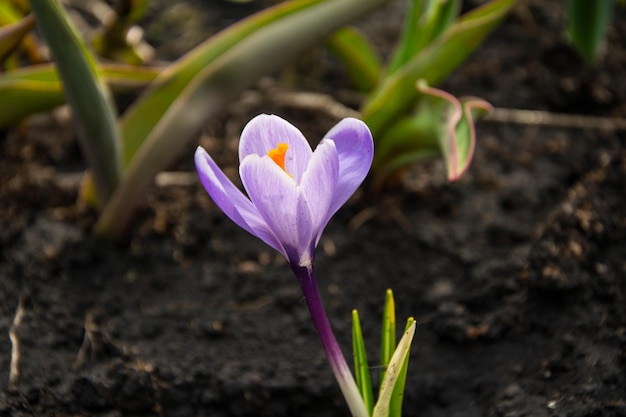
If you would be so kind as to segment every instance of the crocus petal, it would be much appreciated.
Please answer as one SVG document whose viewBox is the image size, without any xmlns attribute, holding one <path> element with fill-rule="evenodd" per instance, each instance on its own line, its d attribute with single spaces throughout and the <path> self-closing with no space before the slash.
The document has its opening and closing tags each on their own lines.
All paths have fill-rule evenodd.
<svg viewBox="0 0 626 417">
<path fill-rule="evenodd" d="M 335 144 L 332 140 L 324 139 L 316 148 L 303 175 L 300 187 L 310 209 L 311 215 L 312 228 L 315 234 L 315 244 L 316 244 L 330 216 L 328 214 L 334 195 L 339 173 L 339 161 L 337 151 Z"/>
<path fill-rule="evenodd" d="M 226 176 L 219 168 L 210 156 L 202 147 L 198 147 L 195 153 L 195 163 L 199 176 L 204 187 L 217 206 L 236 224 L 253 235 L 256 236 L 275 249 L 282 251 L 282 247 L 253 204 Z"/>
<path fill-rule="evenodd" d="M 300 263 L 302 257 L 312 257 L 312 251 L 313 231 L 311 221 L 311 214 L 306 200 L 303 196 L 301 187 L 274 162 L 267 156 L 261 157 L 255 154 L 250 154 L 242 162 L 240 168 L 240 175 L 245 188 L 252 202 L 263 219 L 282 245 L 281 251 L 290 263 Z"/>
<path fill-rule="evenodd" d="M 330 218 L 348 199 L 356 190 L 364 180 L 371 166 L 374 150 L 373 140 L 370 130 L 364 122 L 354 118 L 344 118 L 324 136 L 333 140 L 336 146 L 339 162 L 339 169 L 338 180 L 333 197 L 332 202 L 327 215 L 326 223 Z"/>
<path fill-rule="evenodd" d="M 261 156 L 267 155 L 270 150 L 276 148 L 279 142 L 288 144 L 288 150 L 285 156 L 285 170 L 299 183 L 310 158 L 312 154 L 311 148 L 301 131 L 291 124 L 278 116 L 274 115 L 261 114 L 252 119 L 244 128 L 241 135 L 239 147 L 240 165 L 248 155 L 255 154 Z"/>
</svg>

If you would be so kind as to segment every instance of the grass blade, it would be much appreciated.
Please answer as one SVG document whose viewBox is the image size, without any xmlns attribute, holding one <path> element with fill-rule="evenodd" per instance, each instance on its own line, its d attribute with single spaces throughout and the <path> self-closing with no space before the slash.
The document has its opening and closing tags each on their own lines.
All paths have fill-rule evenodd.
<svg viewBox="0 0 626 417">
<path fill-rule="evenodd" d="M 388 288 L 386 294 L 383 312 L 381 336 L 380 361 L 380 365 L 382 369 L 380 373 L 380 382 L 382 383 L 385 377 L 387 367 L 389 364 L 396 346 L 396 328 L 395 303 L 392 291 Z"/>
<path fill-rule="evenodd" d="M 354 362 L 355 376 L 358 387 L 369 415 L 371 415 L 373 410 L 374 402 L 370 373 L 360 322 L 357 310 L 353 310 L 352 315 L 353 322 L 352 331 L 353 350 Z"/>
</svg>

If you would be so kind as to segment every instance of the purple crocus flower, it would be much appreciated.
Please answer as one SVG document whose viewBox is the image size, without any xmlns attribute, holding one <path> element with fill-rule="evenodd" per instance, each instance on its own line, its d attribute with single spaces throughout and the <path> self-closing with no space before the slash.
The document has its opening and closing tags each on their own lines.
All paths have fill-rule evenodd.
<svg viewBox="0 0 626 417">
<path fill-rule="evenodd" d="M 297 128 L 278 116 L 262 114 L 251 120 L 243 130 L 239 145 L 240 175 L 248 197 L 243 194 L 223 173 L 209 155 L 200 147 L 196 150 L 195 163 L 203 185 L 218 207 L 238 225 L 283 254 L 290 264 L 304 266 L 311 264 L 316 246 L 323 230 L 333 214 L 344 204 L 362 182 L 370 168 L 373 155 L 373 141 L 368 128 L 363 122 L 352 118 L 344 119 L 331 129 L 313 152 L 305 137 Z"/>
<path fill-rule="evenodd" d="M 284 255 L 299 281 L 317 331 L 339 385 L 353 415 L 366 417 L 368 415 L 353 378 L 334 336 L 323 307 L 315 279 L 313 267 L 314 252 L 323 230 L 334 213 L 341 207 L 360 185 L 369 171 L 373 156 L 373 141 L 369 129 L 363 122 L 353 118 L 345 118 L 329 131 L 314 151 L 298 129 L 278 116 L 262 114 L 251 120 L 242 131 L 239 146 L 240 174 L 247 196 L 232 183 L 203 148 L 198 147 L 195 154 L 195 164 L 203 185 L 216 204 L 232 221 Z"/>
</svg>

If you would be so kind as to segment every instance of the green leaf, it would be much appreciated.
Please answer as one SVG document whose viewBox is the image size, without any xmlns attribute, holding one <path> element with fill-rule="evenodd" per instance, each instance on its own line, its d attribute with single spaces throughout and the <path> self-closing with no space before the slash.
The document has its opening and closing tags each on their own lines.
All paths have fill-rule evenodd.
<svg viewBox="0 0 626 417">
<path fill-rule="evenodd" d="M 403 377 L 403 369 L 410 351 L 411 344 L 414 336 L 416 325 L 415 321 L 409 320 L 410 323 L 399 343 L 388 365 L 386 374 L 382 382 L 377 402 L 374 408 L 373 417 L 397 417 L 390 414 L 391 404 L 394 399 L 394 390 L 399 379 Z"/>
<path fill-rule="evenodd" d="M 403 65 L 421 49 L 425 44 L 425 38 L 420 30 L 423 29 L 420 21 L 428 0 L 406 0 L 408 4 L 408 10 L 405 16 L 403 30 L 388 68 L 388 75 L 393 74 L 397 69 Z"/>
<path fill-rule="evenodd" d="M 387 368 L 396 347 L 396 328 L 395 303 L 392 291 L 389 288 L 386 293 L 383 311 L 381 335 L 380 362 L 381 369 L 380 378 L 381 383 L 384 380 Z"/>
<path fill-rule="evenodd" d="M 30 4 L 37 21 L 38 28 L 51 50 L 63 82 L 64 92 L 79 128 L 79 138 L 82 150 L 93 174 L 98 203 L 103 206 L 116 188 L 121 175 L 120 152 L 120 141 L 113 106 L 110 100 L 109 91 L 97 71 L 94 59 L 87 49 L 60 5 L 56 0 L 32 0 Z"/>
<path fill-rule="evenodd" d="M 467 57 L 504 18 L 514 4 L 516 0 L 492 0 L 492 1 L 462 16 L 460 20 L 451 26 L 428 46 L 407 62 L 392 75 L 383 81 L 362 108 L 363 119 L 370 128 L 375 139 L 382 137 L 384 131 L 409 112 L 415 103 L 417 97 L 414 93 L 417 80 L 424 78 L 429 85 L 435 85 L 440 82 Z"/>
<path fill-rule="evenodd" d="M 401 417 L 402 413 L 402 406 L 404 395 L 406 379 L 410 355 L 408 353 L 404 358 L 396 381 L 394 387 L 389 406 L 389 417 Z M 404 331 L 405 333 L 411 331 L 411 327 L 415 327 L 415 321 L 411 316 L 407 321 Z"/>
<path fill-rule="evenodd" d="M 108 63 L 99 65 L 99 73 L 103 76 L 105 81 L 114 93 L 121 93 L 139 90 L 146 87 L 158 77 L 164 68 L 155 66 L 143 67 L 121 64 L 113 64 Z"/>
<path fill-rule="evenodd" d="M 605 37 L 607 27 L 610 21 L 614 2 L 613 0 L 567 0 L 568 28 L 568 33 L 572 43 L 573 43 L 588 63 L 592 63 L 597 59 L 600 49 Z"/>
<path fill-rule="evenodd" d="M 0 74 L 0 106 L 3 110 L 0 114 L 0 128 L 9 126 L 28 116 L 40 112 L 49 111 L 65 103 L 65 97 L 63 93 L 63 87 L 58 77 L 58 73 L 52 64 L 46 64 L 27 67 Z M 99 71 L 114 94 L 138 91 L 146 87 L 160 72 L 162 68 L 154 67 L 138 67 L 114 64 L 102 64 Z"/>
<path fill-rule="evenodd" d="M 408 12 L 405 17 L 404 28 L 393 58 L 389 66 L 389 74 L 391 74 L 407 62 L 448 28 L 451 24 L 458 16 L 461 6 L 461 0 L 409 0 Z"/>
<path fill-rule="evenodd" d="M 426 17 L 427 25 L 426 25 L 429 36 L 427 43 L 429 43 L 440 35 L 451 26 L 451 25 L 459 16 L 462 4 L 462 0 L 434 0 L 429 3 L 430 6 L 427 12 Z"/>
<path fill-rule="evenodd" d="M 364 92 L 370 92 L 377 84 L 380 76 L 381 68 L 381 62 L 376 52 L 373 47 L 369 42 L 360 32 L 353 28 L 342 28 L 336 32 L 327 39 L 326 44 L 330 51 L 339 59 L 351 80 L 357 89 Z"/>
<path fill-rule="evenodd" d="M 473 157 L 476 139 L 475 123 L 489 114 L 493 109 L 492 105 L 482 99 L 465 97 L 460 99 L 463 111 L 461 119 L 455 129 L 455 134 L 453 140 L 457 150 L 455 154 L 450 155 L 444 154 L 446 158 L 446 165 L 448 169 L 448 180 L 454 181 L 460 178 L 468 168 Z"/>
<path fill-rule="evenodd" d="M 64 103 L 64 97 L 62 91 L 61 83 L 55 83 L 25 80 L 19 80 L 7 82 L 0 80 L 0 106 L 3 110 L 0 113 L 0 128 L 6 127 L 17 122 L 27 116 L 36 113 L 50 110 Z"/>
<path fill-rule="evenodd" d="M 373 393 L 371 382 L 370 372 L 360 322 L 357 310 L 353 310 L 352 315 L 353 322 L 352 331 L 353 350 L 355 374 L 356 381 L 362 398 L 364 402 L 369 415 L 371 416 L 374 404 Z"/>
<path fill-rule="evenodd" d="M 420 92 L 424 94 L 423 99 L 427 108 L 422 107 L 422 112 L 429 115 L 433 121 L 432 131 L 436 131 L 438 141 L 446 164 L 448 178 L 451 182 L 459 179 L 469 166 L 475 149 L 475 140 L 474 118 L 486 115 L 492 108 L 490 104 L 477 98 L 466 98 L 459 100 L 447 92 L 427 86 L 425 82 L 419 81 L 417 87 Z"/>
<path fill-rule="evenodd" d="M 385 131 L 374 158 L 374 188 L 379 189 L 398 171 L 424 158 L 440 155 L 445 159 L 448 181 L 458 180 L 469 166 L 474 152 L 476 138 L 474 124 L 492 110 L 492 106 L 483 100 L 472 97 L 456 98 L 447 92 L 427 86 L 421 79 L 417 84 L 418 102 L 412 114 L 399 120 L 395 124 Z"/>
<path fill-rule="evenodd" d="M 120 237 L 132 217 L 133 210 L 141 201 L 143 192 L 151 183 L 155 175 L 186 147 L 200 129 L 203 123 L 237 95 L 261 76 L 281 67 L 303 50 L 314 44 L 342 26 L 381 5 L 388 0 L 343 0 L 323 1 L 302 0 L 278 4 L 230 28 L 210 42 L 201 46 L 177 64 L 163 73 L 156 82 L 155 88 L 148 92 L 123 118 L 122 127 L 125 149 L 124 162 L 129 165 L 123 179 L 96 225 L 95 233 L 101 236 Z"/>
</svg>

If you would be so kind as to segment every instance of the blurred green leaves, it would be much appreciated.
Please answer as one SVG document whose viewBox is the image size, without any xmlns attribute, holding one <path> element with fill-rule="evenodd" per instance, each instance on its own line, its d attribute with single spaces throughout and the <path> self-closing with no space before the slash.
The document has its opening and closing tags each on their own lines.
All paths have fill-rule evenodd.
<svg viewBox="0 0 626 417">
<path fill-rule="evenodd" d="M 614 0 L 567 0 L 567 6 L 568 22 L 567 29 L 571 41 L 588 63 L 593 63 L 598 59 L 605 37 L 607 27 L 610 21 L 614 4 Z"/>
<path fill-rule="evenodd" d="M 137 207 L 142 203 L 144 192 L 159 171 L 171 163 L 200 130 L 202 124 L 260 77 L 282 67 L 306 48 L 312 46 L 347 24 L 389 0 L 297 0 L 280 3 L 237 23 L 215 35 L 166 68 L 152 68 L 135 65 L 143 62 L 137 54 L 137 44 L 130 41 L 129 32 L 147 5 L 146 0 L 123 0 L 119 4 L 125 4 L 89 43 L 79 36 L 58 0 L 31 0 L 31 7 L 42 35 L 54 56 L 55 64 L 20 68 L 0 74 L 0 105 L 11 109 L 0 115 L 0 126 L 7 126 L 35 112 L 50 109 L 66 101 L 71 107 L 80 132 L 80 142 L 90 171 L 81 190 L 81 199 L 98 207 L 100 215 L 94 229 L 96 235 L 117 239 L 123 236 Z M 143 89 L 141 95 L 119 119 L 110 99 L 112 92 L 133 90 Z M 28 31 L 20 26 L 10 26 L 0 43 L 8 51 L 13 50 Z M 88 44 L 100 55 L 121 62 L 117 64 L 100 64 Z"/>
<path fill-rule="evenodd" d="M 376 142 L 376 151 L 373 169 L 374 187 L 379 188 L 397 176 L 398 172 L 420 159 L 441 154 L 446 161 L 449 180 L 456 180 L 465 170 L 472 155 L 473 121 L 483 115 L 482 111 L 460 111 L 461 118 L 449 117 L 450 111 L 423 102 L 430 95 L 416 85 L 437 85 L 466 59 L 503 20 L 514 4 L 516 0 L 493 0 L 459 17 L 461 2 L 456 0 L 409 0 L 402 34 L 390 62 L 385 66 L 376 67 L 378 59 L 370 57 L 369 48 L 365 58 L 352 58 L 355 54 L 348 48 L 333 48 L 343 62 L 352 61 L 347 66 L 349 74 L 369 74 L 364 83 L 362 79 L 355 79 L 354 83 L 368 94 L 361 109 L 363 119 L 371 129 Z M 487 105 L 472 106 L 476 101 L 460 108 L 488 109 Z M 459 122 L 454 135 L 450 134 L 450 123 Z M 433 127 L 433 121 L 441 121 L 441 128 Z M 362 37 L 357 43 L 367 43 Z M 380 74 L 376 80 L 374 74 Z"/>
</svg>

